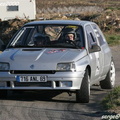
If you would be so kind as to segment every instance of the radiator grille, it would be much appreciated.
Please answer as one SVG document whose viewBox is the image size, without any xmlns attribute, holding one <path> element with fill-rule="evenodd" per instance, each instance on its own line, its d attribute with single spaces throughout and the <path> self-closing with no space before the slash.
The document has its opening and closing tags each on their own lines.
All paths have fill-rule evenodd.
<svg viewBox="0 0 120 120">
<path fill-rule="evenodd" d="M 51 70 L 45 71 L 36 71 L 22 70 L 11 70 L 10 73 L 13 74 L 55 74 L 56 71 Z"/>
</svg>

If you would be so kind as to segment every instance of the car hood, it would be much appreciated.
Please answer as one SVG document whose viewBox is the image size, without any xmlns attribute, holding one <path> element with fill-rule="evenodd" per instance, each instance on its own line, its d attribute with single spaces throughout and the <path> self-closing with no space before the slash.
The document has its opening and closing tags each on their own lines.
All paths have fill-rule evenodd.
<svg viewBox="0 0 120 120">
<path fill-rule="evenodd" d="M 26 48 L 22 49 L 18 48 L 20 49 L 9 49 L 3 52 L 3 53 L 0 58 L 2 61 L 2 58 L 4 62 L 9 62 L 10 64 L 10 68 L 13 69 L 30 69 L 30 66 L 34 66 L 34 69 L 38 70 L 42 69 L 43 70 L 47 70 L 56 69 L 56 67 L 57 63 L 68 62 L 74 62 L 82 58 L 87 55 L 86 49 L 77 49 L 55 48 L 43 48 L 39 49 L 35 48 L 33 49 Z"/>
</svg>

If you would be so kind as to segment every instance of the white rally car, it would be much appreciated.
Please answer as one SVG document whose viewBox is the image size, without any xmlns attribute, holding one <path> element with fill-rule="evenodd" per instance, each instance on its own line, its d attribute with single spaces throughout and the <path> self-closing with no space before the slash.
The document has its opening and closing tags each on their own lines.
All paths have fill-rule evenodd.
<svg viewBox="0 0 120 120">
<path fill-rule="evenodd" d="M 88 21 L 61 20 L 48 20 L 44 21 L 36 21 L 25 24 L 13 37 L 9 43 L 6 48 L 0 55 L 0 97 L 6 96 L 8 90 L 59 90 L 71 92 L 76 92 L 76 101 L 85 103 L 89 102 L 90 91 L 90 87 L 97 82 L 101 83 L 100 84 L 101 88 L 106 89 L 112 89 L 115 84 L 115 69 L 112 55 L 109 47 L 101 31 L 95 23 Z M 72 34 L 74 40 L 69 40 L 67 34 Z"/>
</svg>

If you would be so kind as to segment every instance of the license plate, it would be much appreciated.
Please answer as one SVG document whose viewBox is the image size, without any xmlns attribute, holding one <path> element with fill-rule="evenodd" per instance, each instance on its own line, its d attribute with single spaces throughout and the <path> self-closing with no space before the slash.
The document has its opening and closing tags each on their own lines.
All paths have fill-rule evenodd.
<svg viewBox="0 0 120 120">
<path fill-rule="evenodd" d="M 16 79 L 18 82 L 47 82 L 47 76 L 17 76 Z"/>
</svg>

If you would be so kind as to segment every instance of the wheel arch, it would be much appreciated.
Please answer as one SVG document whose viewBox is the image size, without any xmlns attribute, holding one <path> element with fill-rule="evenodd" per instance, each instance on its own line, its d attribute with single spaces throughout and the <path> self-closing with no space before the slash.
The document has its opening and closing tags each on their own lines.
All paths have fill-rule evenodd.
<svg viewBox="0 0 120 120">
<path fill-rule="evenodd" d="M 88 69 L 88 72 L 90 78 L 91 76 L 91 69 L 90 65 L 87 65 L 86 69 Z"/>
</svg>

